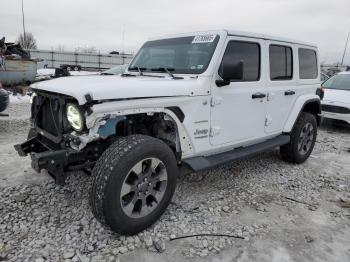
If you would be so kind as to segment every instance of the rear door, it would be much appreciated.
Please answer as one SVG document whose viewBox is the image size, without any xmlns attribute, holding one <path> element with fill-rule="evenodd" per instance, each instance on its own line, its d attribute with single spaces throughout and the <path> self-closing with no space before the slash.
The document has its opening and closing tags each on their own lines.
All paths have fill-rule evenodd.
<svg viewBox="0 0 350 262">
<path fill-rule="evenodd" d="M 268 92 L 267 101 L 267 107 L 265 127 L 265 132 L 269 134 L 279 133 L 281 132 L 298 94 L 297 85 L 297 76 L 296 72 L 297 70 L 296 66 L 297 60 L 296 51 L 295 53 L 293 44 L 277 42 L 278 41 L 267 41 L 267 47 L 266 45 L 268 59 L 267 92 Z"/>
<path fill-rule="evenodd" d="M 212 145 L 237 144 L 248 142 L 258 139 L 265 136 L 264 127 L 266 100 L 265 75 L 261 73 L 266 70 L 263 57 L 263 49 L 266 41 L 259 39 L 253 39 L 241 37 L 230 36 L 227 40 L 225 49 L 222 60 L 229 59 L 235 64 L 243 63 L 243 74 L 242 79 L 231 81 L 229 85 L 219 87 L 215 84 L 215 80 L 220 78 L 220 72 L 223 66 L 220 66 L 217 78 L 213 81 L 212 90 L 211 119 L 211 131 L 210 142 Z"/>
</svg>

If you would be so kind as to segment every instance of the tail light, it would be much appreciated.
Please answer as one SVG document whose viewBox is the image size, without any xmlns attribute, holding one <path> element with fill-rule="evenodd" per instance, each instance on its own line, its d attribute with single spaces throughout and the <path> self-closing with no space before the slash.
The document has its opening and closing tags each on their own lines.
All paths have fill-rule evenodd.
<svg viewBox="0 0 350 262">
<path fill-rule="evenodd" d="M 324 88 L 322 87 L 318 88 L 317 87 L 316 94 L 317 95 L 321 98 L 319 99 L 322 100 L 324 96 Z"/>
</svg>

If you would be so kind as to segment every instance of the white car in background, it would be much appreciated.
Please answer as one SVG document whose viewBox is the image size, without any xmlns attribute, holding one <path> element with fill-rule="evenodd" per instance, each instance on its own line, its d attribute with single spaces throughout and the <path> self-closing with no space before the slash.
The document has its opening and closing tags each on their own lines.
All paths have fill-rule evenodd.
<svg viewBox="0 0 350 262">
<path fill-rule="evenodd" d="M 323 73 L 320 73 L 320 77 L 321 83 L 322 83 L 326 81 L 330 78 L 329 76 Z"/>
<path fill-rule="evenodd" d="M 350 124 L 350 71 L 345 71 L 347 72 L 342 72 L 332 77 L 321 85 L 324 89 L 324 97 L 322 101 L 322 109 L 324 117 L 327 118 L 337 120 L 344 121 Z"/>
</svg>

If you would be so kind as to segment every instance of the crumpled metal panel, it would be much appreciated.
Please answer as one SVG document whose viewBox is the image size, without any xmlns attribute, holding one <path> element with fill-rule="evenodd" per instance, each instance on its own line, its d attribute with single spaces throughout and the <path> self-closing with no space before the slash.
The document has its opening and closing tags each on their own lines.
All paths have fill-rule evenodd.
<svg viewBox="0 0 350 262">
<path fill-rule="evenodd" d="M 3 84 L 3 85 L 8 86 L 15 85 L 23 83 L 32 83 L 34 80 L 36 75 L 37 69 L 37 62 L 32 60 L 24 60 L 20 59 L 16 60 L 12 59 L 6 59 L 6 57 L 5 57 L 2 68 L 1 66 L 0 69 L 0 79 Z"/>
</svg>

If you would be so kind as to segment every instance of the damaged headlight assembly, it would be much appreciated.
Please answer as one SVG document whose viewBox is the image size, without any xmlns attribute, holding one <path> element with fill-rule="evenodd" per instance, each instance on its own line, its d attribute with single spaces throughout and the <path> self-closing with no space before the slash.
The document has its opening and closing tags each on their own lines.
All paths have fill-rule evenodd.
<svg viewBox="0 0 350 262">
<path fill-rule="evenodd" d="M 83 130 L 84 126 L 84 118 L 81 111 L 76 104 L 67 104 L 66 111 L 66 113 L 67 119 L 69 123 L 74 130 L 79 132 Z"/>
</svg>

